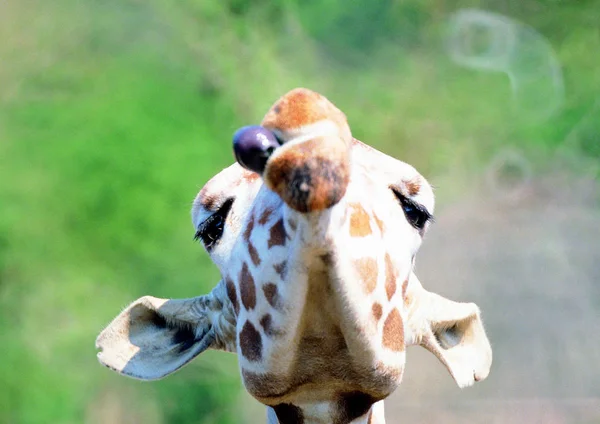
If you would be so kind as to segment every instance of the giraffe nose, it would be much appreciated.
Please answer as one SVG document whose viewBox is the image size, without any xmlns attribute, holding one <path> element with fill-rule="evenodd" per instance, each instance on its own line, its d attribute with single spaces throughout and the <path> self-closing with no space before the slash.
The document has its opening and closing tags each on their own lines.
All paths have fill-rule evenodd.
<svg viewBox="0 0 600 424">
<path fill-rule="evenodd" d="M 269 158 L 280 144 L 274 134 L 261 126 L 245 126 L 236 131 L 233 137 L 233 147 L 236 160 L 240 165 L 249 170 L 262 174 Z"/>
</svg>

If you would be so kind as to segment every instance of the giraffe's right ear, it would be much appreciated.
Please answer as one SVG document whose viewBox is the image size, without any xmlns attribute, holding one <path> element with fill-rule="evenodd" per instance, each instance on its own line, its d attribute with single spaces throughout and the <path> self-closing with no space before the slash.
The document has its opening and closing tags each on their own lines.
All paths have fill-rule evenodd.
<svg viewBox="0 0 600 424">
<path fill-rule="evenodd" d="M 159 379 L 176 371 L 208 348 L 224 349 L 229 350 L 228 341 L 231 337 L 226 335 L 231 331 L 235 334 L 235 324 L 225 319 L 228 309 L 215 294 L 220 291 L 216 287 L 210 295 L 187 299 L 162 299 L 146 296 L 135 301 L 126 308 L 101 332 L 96 341 L 96 346 L 100 351 L 97 358 L 105 366 L 124 375 L 143 380 Z"/>
<path fill-rule="evenodd" d="M 488 376 L 492 361 L 492 349 L 482 324 L 479 309 L 476 304 L 455 302 L 424 289 L 416 276 L 412 274 L 409 281 L 406 299 L 408 306 L 408 323 L 407 327 L 410 344 L 419 344 L 434 354 L 446 367 L 459 387 L 466 387 L 484 379 Z"/>
</svg>

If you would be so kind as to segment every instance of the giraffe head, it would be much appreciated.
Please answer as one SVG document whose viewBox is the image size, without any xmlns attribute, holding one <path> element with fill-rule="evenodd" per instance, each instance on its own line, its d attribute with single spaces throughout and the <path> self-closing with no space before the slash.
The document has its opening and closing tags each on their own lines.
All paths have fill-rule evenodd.
<svg viewBox="0 0 600 424">
<path fill-rule="evenodd" d="M 412 166 L 388 156 L 352 138 L 345 115 L 320 94 L 304 89 L 293 90 L 277 101 L 260 123 L 268 133 L 268 155 L 252 161 L 252 154 L 264 154 L 259 150 L 235 151 L 239 161 L 252 170 L 235 163 L 212 178 L 197 195 L 192 208 L 192 219 L 196 234 L 223 276 L 209 295 L 177 301 L 146 296 L 132 303 L 98 336 L 99 359 L 105 365 L 125 375 L 143 379 L 155 379 L 170 374 L 210 347 L 238 353 L 244 387 L 257 399 L 270 407 L 281 422 L 350 422 L 362 416 L 366 421 L 374 413 L 372 407 L 391 393 L 401 382 L 405 363 L 405 347 L 419 344 L 436 355 L 461 388 L 487 377 L 491 364 L 491 350 L 476 304 L 455 302 L 424 290 L 414 272 L 415 256 L 432 219 L 434 198 L 431 186 Z"/>
</svg>

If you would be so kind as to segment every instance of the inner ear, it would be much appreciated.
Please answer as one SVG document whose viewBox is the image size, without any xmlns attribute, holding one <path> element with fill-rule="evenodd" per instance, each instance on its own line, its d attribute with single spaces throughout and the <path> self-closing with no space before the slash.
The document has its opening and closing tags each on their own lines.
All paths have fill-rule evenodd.
<svg viewBox="0 0 600 424">
<path fill-rule="evenodd" d="M 462 333 L 456 324 L 451 327 L 446 329 L 438 329 L 434 330 L 434 335 L 439 345 L 444 349 L 448 349 L 453 347 L 457 345 L 461 341 L 462 337 Z"/>
<path fill-rule="evenodd" d="M 120 373 L 139 379 L 149 380 L 161 378 L 176 371 L 213 344 L 215 339 L 214 330 L 206 313 L 204 297 L 176 300 L 159 299 L 150 296 L 146 296 L 134 302 L 113 320 L 98 336 L 96 346 L 101 350 L 98 354 L 98 358 L 102 364 Z"/>
<path fill-rule="evenodd" d="M 462 342 L 469 343 L 473 335 L 472 333 L 473 316 L 468 317 L 454 322 L 434 323 L 432 329 L 434 336 L 441 348 L 447 350 L 456 346 Z"/>
<path fill-rule="evenodd" d="M 129 339 L 131 343 L 140 347 L 146 347 L 150 343 L 155 344 L 158 333 L 170 344 L 172 349 L 176 349 L 178 352 L 182 353 L 194 346 L 195 342 L 201 339 L 204 335 L 203 333 L 197 335 L 190 322 L 169 318 L 161 314 L 160 309 L 154 309 L 142 304 L 138 304 L 133 306 L 130 312 L 129 323 Z M 201 331 L 207 329 L 202 328 Z"/>
</svg>

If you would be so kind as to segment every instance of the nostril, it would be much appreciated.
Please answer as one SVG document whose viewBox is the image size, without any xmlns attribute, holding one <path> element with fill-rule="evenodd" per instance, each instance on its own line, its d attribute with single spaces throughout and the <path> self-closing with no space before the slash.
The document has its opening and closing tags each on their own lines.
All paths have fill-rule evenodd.
<svg viewBox="0 0 600 424">
<path fill-rule="evenodd" d="M 235 158 L 239 164 L 245 168 L 260 174 L 264 171 L 268 159 L 280 144 L 274 134 L 270 131 L 260 126 L 247 126 L 239 129 L 233 136 L 233 146 Z"/>
</svg>

